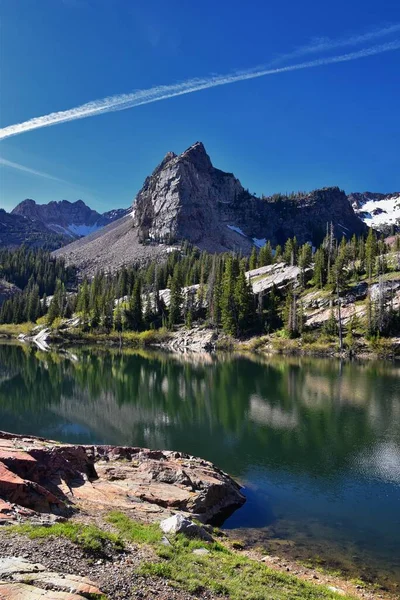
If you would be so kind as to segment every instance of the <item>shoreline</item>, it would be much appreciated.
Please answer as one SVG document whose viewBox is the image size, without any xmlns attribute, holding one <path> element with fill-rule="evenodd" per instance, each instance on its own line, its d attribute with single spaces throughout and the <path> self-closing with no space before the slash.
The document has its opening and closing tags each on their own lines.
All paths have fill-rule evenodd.
<svg viewBox="0 0 400 600">
<path fill-rule="evenodd" d="M 70 523 L 70 527 L 84 530 L 94 527 L 108 537 L 115 535 L 115 527 L 110 527 L 109 514 L 111 509 L 123 511 L 113 518 L 115 523 L 128 519 L 126 515 L 141 527 L 152 527 L 166 516 L 179 510 L 177 505 L 161 498 L 157 506 L 153 494 L 140 492 L 140 509 L 120 505 L 120 500 L 99 509 L 102 503 L 91 493 L 82 494 L 81 486 L 93 485 L 95 478 L 92 468 L 103 483 L 97 491 L 104 496 L 104 485 L 115 486 L 126 480 L 120 471 L 133 472 L 128 462 L 132 461 L 133 471 L 137 472 L 137 460 L 154 465 L 166 460 L 167 472 L 171 461 L 188 462 L 184 472 L 189 468 L 203 469 L 207 479 L 211 476 L 218 477 L 237 509 L 242 501 L 236 494 L 240 488 L 231 478 L 209 462 L 172 451 L 158 451 L 135 448 L 108 446 L 74 446 L 44 439 L 0 432 L 1 464 L 14 473 L 25 474 L 29 471 L 35 480 L 31 461 L 39 462 L 40 484 L 46 483 L 43 474 L 47 469 L 48 475 L 54 466 L 58 477 L 67 482 L 67 487 L 60 487 L 57 494 L 53 484 L 47 491 L 53 498 L 47 498 L 53 517 L 49 519 L 48 508 L 41 504 L 41 509 L 47 511 L 38 513 L 22 506 L 18 511 L 17 526 L 12 527 L 13 520 L 7 518 L 7 509 L 0 504 L 2 521 L 0 525 L 0 534 L 7 542 L 0 550 L 0 559 L 24 551 L 23 555 L 35 563 L 42 562 L 48 569 L 55 566 L 48 548 L 57 548 L 61 565 L 74 571 L 78 558 L 69 564 L 65 557 L 77 554 L 77 550 L 62 533 L 64 525 Z M 331 593 L 330 598 L 344 596 L 372 600 L 377 597 L 391 600 L 395 598 L 392 592 L 374 584 L 348 578 L 324 569 L 305 564 L 284 552 L 268 554 L 256 547 L 249 547 L 238 540 L 238 531 L 207 529 L 224 549 L 248 566 L 264 564 L 270 571 L 314 587 L 322 585 Z M 104 575 L 104 570 L 114 572 L 114 580 L 119 577 L 114 570 L 121 567 L 121 577 L 126 577 L 126 566 L 129 562 L 129 555 L 133 552 L 143 561 L 148 558 L 149 550 L 128 546 L 121 559 L 120 554 L 111 550 L 107 545 L 108 556 L 94 562 L 89 560 L 85 574 L 97 583 L 107 586 L 109 574 Z M 56 499 L 69 494 L 67 490 L 79 490 L 79 498 L 75 497 L 76 509 L 63 513 L 60 507 L 55 505 Z M 88 483 L 81 482 L 78 489 L 73 482 L 79 472 L 87 470 Z M 165 586 L 165 579 L 150 581 L 150 595 L 159 584 L 162 595 Z M 185 481 L 179 476 L 173 485 L 170 473 L 164 485 L 169 486 L 176 485 L 185 487 Z M 4 472 L 0 469 L 0 498 L 4 496 Z M 165 598 L 192 598 L 200 596 L 182 595 L 167 596 Z M 43 531 L 39 538 L 33 535 L 37 526 Z M 164 480 L 157 467 L 155 472 L 160 482 Z M 149 503 L 150 510 L 143 510 L 143 501 Z M 148 583 L 146 577 L 141 585 L 145 591 Z M 157 565 L 159 560 L 153 556 L 150 563 Z M 159 492 L 161 483 L 154 483 L 155 487 Z M 200 598 L 218 598 L 211 594 Z M 194 503 L 194 507 L 198 516 L 198 504 Z M 221 500 L 221 494 L 217 493 L 215 497 Z M 137 597 L 148 598 L 153 596 L 142 595 Z M 98 564 L 103 566 L 99 573 Z M 164 597 L 157 591 L 157 597 Z"/>
<path fill-rule="evenodd" d="M 245 339 L 236 339 L 211 329 L 202 326 L 189 329 L 182 327 L 174 331 L 170 331 L 162 329 L 139 332 L 124 332 L 121 336 L 114 332 L 108 333 L 101 332 L 92 333 L 63 328 L 53 330 L 26 323 L 19 326 L 0 326 L 0 341 L 15 341 L 32 344 L 42 350 L 61 350 L 65 347 L 92 345 L 116 348 L 143 348 L 168 351 L 179 354 L 191 352 L 200 353 L 230 352 L 266 356 L 270 355 L 279 356 L 308 357 L 366 361 L 371 360 L 385 360 L 392 361 L 400 359 L 400 337 L 383 338 L 370 342 L 363 337 L 359 338 L 351 349 L 339 351 L 337 339 L 327 339 L 321 334 L 311 343 L 306 336 L 292 339 L 274 335 L 255 336 Z"/>
</svg>

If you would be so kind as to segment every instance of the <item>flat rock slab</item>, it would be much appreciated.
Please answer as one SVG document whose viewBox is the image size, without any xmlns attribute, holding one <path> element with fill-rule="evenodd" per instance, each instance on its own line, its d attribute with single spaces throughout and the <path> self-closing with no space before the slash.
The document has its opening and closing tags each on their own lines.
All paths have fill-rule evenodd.
<svg viewBox="0 0 400 600">
<path fill-rule="evenodd" d="M 219 524 L 246 501 L 239 485 L 210 462 L 180 452 L 156 451 L 135 447 L 95 446 L 78 446 L 58 443 L 40 438 L 26 437 L 0 432 L 0 523 L 15 520 L 26 520 L 38 514 L 43 518 L 50 515 L 66 517 L 82 509 L 88 512 L 116 509 L 134 512 L 137 517 L 154 515 L 166 517 L 177 511 L 194 515 L 202 522 Z"/>
<path fill-rule="evenodd" d="M 37 600 L 41 599 L 56 600 L 81 600 L 88 597 L 94 598 L 103 596 L 101 590 L 88 578 L 79 576 L 46 571 L 44 566 L 31 562 L 19 557 L 8 557 L 0 560 L 0 600 Z"/>
<path fill-rule="evenodd" d="M 82 600 L 83 596 L 67 592 L 60 592 L 52 590 L 47 590 L 26 584 L 16 583 L 0 582 L 0 600 Z"/>
<path fill-rule="evenodd" d="M 35 573 L 41 571 L 45 571 L 45 569 L 42 565 L 28 561 L 22 558 L 18 557 L 11 557 L 7 558 L 0 558 L 0 577 L 11 576 L 15 574 L 20 574 Z"/>
</svg>

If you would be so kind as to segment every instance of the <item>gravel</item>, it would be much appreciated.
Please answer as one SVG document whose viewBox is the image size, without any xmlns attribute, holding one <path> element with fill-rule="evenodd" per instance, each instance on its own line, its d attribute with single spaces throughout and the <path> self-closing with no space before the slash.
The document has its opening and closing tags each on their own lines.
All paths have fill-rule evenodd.
<svg viewBox="0 0 400 600">
<path fill-rule="evenodd" d="M 80 547 L 63 538 L 48 538 L 31 540 L 25 536 L 0 532 L 0 558 L 18 556 L 42 565 L 50 571 L 62 572 L 89 577 L 104 593 L 111 600 L 133 600 L 137 599 L 148 600 L 215 600 L 221 600 L 220 596 L 214 595 L 210 592 L 202 592 L 198 594 L 190 594 L 182 590 L 175 589 L 168 581 L 156 578 L 144 578 L 136 575 L 135 571 L 141 563 L 153 558 L 149 550 L 132 546 L 119 554 L 111 550 L 106 558 L 90 557 L 82 551 Z"/>
</svg>

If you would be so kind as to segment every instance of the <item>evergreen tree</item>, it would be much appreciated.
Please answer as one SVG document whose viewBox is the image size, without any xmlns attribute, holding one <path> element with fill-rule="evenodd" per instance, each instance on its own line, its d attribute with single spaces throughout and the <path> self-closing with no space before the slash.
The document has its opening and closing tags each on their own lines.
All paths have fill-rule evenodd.
<svg viewBox="0 0 400 600">
<path fill-rule="evenodd" d="M 235 286 L 233 256 L 228 256 L 225 262 L 225 266 L 222 280 L 221 303 L 221 321 L 223 329 L 227 334 L 234 335 L 236 331 L 235 305 L 234 292 Z"/>
<path fill-rule="evenodd" d="M 128 328 L 134 331 L 141 331 L 143 327 L 143 312 L 142 308 L 141 287 L 141 282 L 140 277 L 136 277 L 136 279 L 133 288 L 132 294 L 129 299 L 128 309 L 126 311 L 126 316 L 127 324 Z"/>
<path fill-rule="evenodd" d="M 297 337 L 299 333 L 298 305 L 297 296 L 296 292 L 293 286 L 287 295 L 286 301 L 285 312 L 285 329 L 289 337 Z"/>
<path fill-rule="evenodd" d="M 272 264 L 273 260 L 273 254 L 271 244 L 269 241 L 260 249 L 259 258 L 259 265 L 260 267 L 265 266 Z"/>
<path fill-rule="evenodd" d="M 170 296 L 169 316 L 168 319 L 169 328 L 173 329 L 173 326 L 179 323 L 181 319 L 181 310 L 183 302 L 181 281 L 179 269 L 174 269 L 174 273 L 171 279 Z"/>
<path fill-rule="evenodd" d="M 375 261 L 377 254 L 377 244 L 376 235 L 373 229 L 370 227 L 365 247 L 365 252 L 366 272 L 369 280 L 371 280 L 374 270 L 375 265 Z"/>
<path fill-rule="evenodd" d="M 249 261 L 249 270 L 252 270 L 257 268 L 258 264 L 258 258 L 257 251 L 255 246 L 253 246 Z"/>
<path fill-rule="evenodd" d="M 239 273 L 234 288 L 234 298 L 236 322 L 236 334 L 238 337 L 249 330 L 253 323 L 254 319 L 254 304 L 253 295 L 250 283 L 247 281 L 245 271 L 244 265 L 241 265 Z"/>
<path fill-rule="evenodd" d="M 301 247 L 298 259 L 299 266 L 301 270 L 300 277 L 300 284 L 302 288 L 305 286 L 305 276 L 306 270 L 310 267 L 312 260 L 312 248 L 310 244 L 306 243 Z"/>
</svg>

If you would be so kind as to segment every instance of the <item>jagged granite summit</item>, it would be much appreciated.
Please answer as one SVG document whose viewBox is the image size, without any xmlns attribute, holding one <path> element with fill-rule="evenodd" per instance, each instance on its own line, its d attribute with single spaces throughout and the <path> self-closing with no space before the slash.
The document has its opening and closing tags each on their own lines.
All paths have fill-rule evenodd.
<svg viewBox="0 0 400 600">
<path fill-rule="evenodd" d="M 269 198 L 259 198 L 250 194 L 233 174 L 224 172 L 214 167 L 202 143 L 197 142 L 180 155 L 169 152 L 155 170 L 145 181 L 134 202 L 132 214 L 95 234 L 61 249 L 57 253 L 88 272 L 100 269 L 113 270 L 128 262 L 140 262 L 159 255 L 165 255 L 166 247 L 187 240 L 202 249 L 212 252 L 239 250 L 248 255 L 254 245 L 261 246 L 268 240 L 275 244 L 285 242 L 287 238 L 296 235 L 299 242 L 319 243 L 325 234 L 328 223 L 333 223 L 335 232 L 338 237 L 364 233 L 367 228 L 360 218 L 356 216 L 347 196 L 337 187 L 327 188 L 292 197 L 276 196 Z"/>
</svg>

